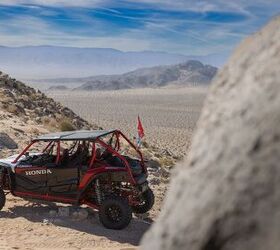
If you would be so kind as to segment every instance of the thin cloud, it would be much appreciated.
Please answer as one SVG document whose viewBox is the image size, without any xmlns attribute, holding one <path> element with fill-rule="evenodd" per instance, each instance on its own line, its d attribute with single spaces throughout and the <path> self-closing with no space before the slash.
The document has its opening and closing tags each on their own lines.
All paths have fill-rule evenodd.
<svg viewBox="0 0 280 250">
<path fill-rule="evenodd" d="M 1 45 L 10 46 L 35 45 L 54 45 L 65 46 L 88 47 L 108 48 L 115 44 L 114 48 L 117 49 L 126 51 L 131 50 L 147 50 L 151 49 L 151 45 L 149 41 L 131 38 L 126 35 L 125 36 L 113 37 L 109 36 L 103 37 L 93 37 L 89 35 L 85 35 L 73 34 L 59 30 L 53 28 L 53 26 L 42 20 L 38 18 L 22 16 L 20 16 L 7 23 L 4 24 L 3 20 L 0 20 Z M 23 40 L 25 44 L 22 43 Z"/>
<path fill-rule="evenodd" d="M 33 5 L 52 6 L 63 6 L 82 7 L 91 7 L 98 6 L 102 3 L 106 2 L 106 0 L 78 0 L 80 1 L 74 0 L 27 0 L 1 0 L 1 5 L 5 5 L 9 6 L 16 5 Z"/>
<path fill-rule="evenodd" d="M 27 45 L 58 45 L 84 47 L 109 47 L 122 50 L 157 50 L 188 54 L 204 54 L 217 53 L 230 50 L 245 36 L 255 31 L 272 17 L 279 8 L 278 0 L 249 0 L 245 1 L 241 0 L 231 1 L 214 0 L 210 1 L 172 0 L 83 0 L 79 1 L 69 0 L 1 0 L 0 5 L 0 45 L 14 46 Z"/>
<path fill-rule="evenodd" d="M 157 8 L 167 9 L 188 10 L 205 12 L 210 11 L 236 11 L 245 13 L 249 12 L 245 9 L 249 6 L 260 6 L 268 4 L 271 5 L 279 4 L 279 0 L 237 0 L 233 1 L 215 0 L 210 1 L 208 0 L 201 0 L 197 1 L 189 0 L 130 0 L 120 0 L 118 1 L 112 0 L 53 0 L 2 0 L 0 4 L 3 5 L 31 5 L 54 6 L 83 7 L 96 7 L 117 6 L 122 7 L 129 3 L 138 6 L 142 4 L 157 6 Z"/>
<path fill-rule="evenodd" d="M 200 0 L 196 1 L 190 0 L 146 0 L 126 0 L 122 2 L 138 3 L 142 3 L 156 6 L 159 8 L 167 9 L 166 8 L 172 9 L 183 10 L 188 10 L 204 12 L 213 11 L 235 11 L 245 13 L 250 13 L 245 9 L 249 6 L 278 5 L 279 7 L 279 0 L 237 0 L 233 1 L 215 0 Z"/>
</svg>

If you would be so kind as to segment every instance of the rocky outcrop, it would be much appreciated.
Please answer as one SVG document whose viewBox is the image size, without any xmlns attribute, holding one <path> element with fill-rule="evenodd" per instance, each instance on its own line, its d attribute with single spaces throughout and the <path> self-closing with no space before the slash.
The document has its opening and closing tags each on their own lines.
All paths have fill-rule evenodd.
<svg viewBox="0 0 280 250">
<path fill-rule="evenodd" d="M 49 126 L 54 127 L 58 126 L 63 121 L 67 121 L 72 124 L 74 129 L 84 129 L 97 128 L 97 126 L 88 123 L 88 122 L 81 118 L 68 108 L 63 106 L 47 96 L 41 92 L 27 86 L 21 82 L 11 78 L 6 74 L 0 72 L 0 109 L 5 110 L 14 115 L 19 116 L 23 116 L 27 118 L 35 121 L 39 124 L 42 123 L 49 124 Z"/>
<path fill-rule="evenodd" d="M 215 80 L 202 113 L 189 157 L 185 165 L 177 167 L 177 171 L 173 179 L 164 208 L 158 220 L 144 238 L 142 249 L 164 250 L 169 249 L 210 250 L 219 250 L 248 249 L 261 250 L 265 249 L 278 250 L 280 243 L 280 170 L 279 166 L 280 158 L 280 30 L 280 16 L 256 34 L 246 39 L 237 49 L 226 66 L 219 73 Z"/>
<path fill-rule="evenodd" d="M 0 150 L 4 148 L 11 149 L 17 149 L 18 147 L 17 143 L 10 137 L 5 133 L 0 133 Z"/>
</svg>

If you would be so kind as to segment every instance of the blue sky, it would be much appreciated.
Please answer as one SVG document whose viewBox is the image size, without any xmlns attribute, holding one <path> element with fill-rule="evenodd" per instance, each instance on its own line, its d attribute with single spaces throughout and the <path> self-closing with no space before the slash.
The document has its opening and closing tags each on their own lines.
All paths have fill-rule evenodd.
<svg viewBox="0 0 280 250">
<path fill-rule="evenodd" d="M 125 51 L 153 50 L 170 52 L 190 55 L 227 54 L 247 35 L 256 31 L 280 11 L 280 0 L 237 0 L 233 1 L 211 0 L 192 0 L 75 0 L 0 0 L 0 45 L 11 46 L 38 45 L 52 45 L 82 47 L 102 47 L 119 49 Z"/>
</svg>

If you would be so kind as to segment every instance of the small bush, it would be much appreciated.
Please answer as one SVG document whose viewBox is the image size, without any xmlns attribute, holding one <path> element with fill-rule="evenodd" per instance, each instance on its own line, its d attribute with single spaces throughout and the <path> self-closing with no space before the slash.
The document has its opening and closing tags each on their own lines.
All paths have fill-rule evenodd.
<svg viewBox="0 0 280 250">
<path fill-rule="evenodd" d="M 75 130 L 75 128 L 70 121 L 62 121 L 60 125 L 60 130 L 63 131 L 71 131 Z"/>
<path fill-rule="evenodd" d="M 35 94 L 37 93 L 31 93 L 29 96 L 29 98 L 33 101 L 37 101 L 35 100 L 39 97 Z"/>
<path fill-rule="evenodd" d="M 46 125 L 52 129 L 50 130 L 55 130 L 59 128 L 60 126 L 60 125 L 57 121 L 56 119 L 50 119 L 50 122 Z"/>
<path fill-rule="evenodd" d="M 50 122 L 50 118 L 48 117 L 43 117 L 42 120 L 43 124 L 48 125 Z"/>
<path fill-rule="evenodd" d="M 142 141 L 142 145 L 144 148 L 148 148 L 149 146 L 149 145 L 146 141 Z"/>
<path fill-rule="evenodd" d="M 164 167 L 169 166 L 169 167 L 173 167 L 175 164 L 175 163 L 172 159 L 168 158 L 160 158 L 159 161 L 160 165 Z"/>
<path fill-rule="evenodd" d="M 19 113 L 18 110 L 17 106 L 14 105 L 14 104 L 10 104 L 6 106 L 6 110 L 11 113 L 14 114 L 18 114 Z"/>
<path fill-rule="evenodd" d="M 29 129 L 30 133 L 37 135 L 41 134 L 40 133 L 40 132 L 37 128 L 33 127 Z"/>
</svg>

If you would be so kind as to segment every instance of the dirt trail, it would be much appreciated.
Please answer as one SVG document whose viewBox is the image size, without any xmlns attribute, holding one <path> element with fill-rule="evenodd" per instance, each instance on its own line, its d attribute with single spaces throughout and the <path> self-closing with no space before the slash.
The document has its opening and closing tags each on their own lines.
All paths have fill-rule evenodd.
<svg viewBox="0 0 280 250">
<path fill-rule="evenodd" d="M 78 221 L 70 217 L 52 217 L 50 211 L 59 208 L 55 205 L 45 205 L 33 203 L 8 195 L 6 206 L 0 213 L 0 250 L 13 249 L 77 249 L 110 249 L 131 250 L 136 249 L 142 236 L 150 226 L 152 220 L 143 220 L 138 218 L 134 218 L 129 226 L 123 230 L 117 231 L 106 229 L 99 223 L 98 216 L 96 212 L 89 213 L 88 219 Z"/>
</svg>

